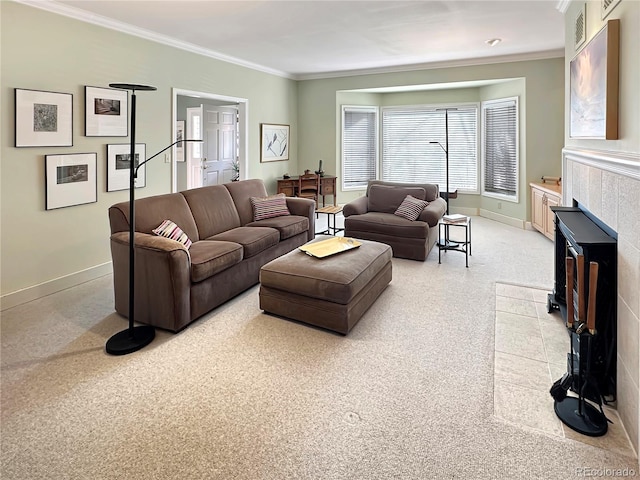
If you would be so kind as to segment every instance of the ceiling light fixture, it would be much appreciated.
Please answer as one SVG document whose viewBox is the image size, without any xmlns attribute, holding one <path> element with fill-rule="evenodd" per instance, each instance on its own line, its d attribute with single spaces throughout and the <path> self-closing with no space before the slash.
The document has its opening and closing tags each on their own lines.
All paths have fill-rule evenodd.
<svg viewBox="0 0 640 480">
<path fill-rule="evenodd" d="M 484 42 L 492 47 L 498 44 L 502 41 L 500 38 L 495 38 L 487 40 Z"/>
</svg>

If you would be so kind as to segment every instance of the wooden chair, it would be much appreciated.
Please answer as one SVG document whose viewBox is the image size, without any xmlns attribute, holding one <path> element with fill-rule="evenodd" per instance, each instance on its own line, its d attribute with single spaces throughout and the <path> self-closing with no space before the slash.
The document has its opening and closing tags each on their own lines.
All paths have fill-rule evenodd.
<svg viewBox="0 0 640 480">
<path fill-rule="evenodd" d="M 311 174 L 303 174 L 299 175 L 298 184 L 298 197 L 307 198 L 312 198 L 316 203 L 317 208 L 320 189 L 320 175 L 309 173 Z"/>
</svg>

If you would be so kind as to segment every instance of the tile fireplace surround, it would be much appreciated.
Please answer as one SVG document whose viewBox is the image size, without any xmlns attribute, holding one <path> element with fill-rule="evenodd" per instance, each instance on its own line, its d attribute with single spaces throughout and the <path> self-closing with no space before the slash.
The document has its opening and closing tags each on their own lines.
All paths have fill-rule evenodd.
<svg viewBox="0 0 640 480">
<path fill-rule="evenodd" d="M 617 352 L 617 410 L 636 451 L 639 445 L 640 347 L 640 155 L 566 148 L 562 152 L 563 205 L 570 206 L 578 202 L 618 233 Z"/>
</svg>

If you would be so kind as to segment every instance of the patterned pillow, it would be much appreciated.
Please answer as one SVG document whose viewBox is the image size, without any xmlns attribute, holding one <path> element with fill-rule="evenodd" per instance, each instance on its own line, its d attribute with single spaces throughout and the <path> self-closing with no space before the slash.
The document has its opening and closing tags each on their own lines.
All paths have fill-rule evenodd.
<svg viewBox="0 0 640 480">
<path fill-rule="evenodd" d="M 155 234 L 171 239 L 175 240 L 183 244 L 188 249 L 192 245 L 192 241 L 188 237 L 175 223 L 169 220 L 164 220 L 158 227 L 152 230 Z"/>
<path fill-rule="evenodd" d="M 254 216 L 254 221 L 286 215 L 291 215 L 286 204 L 286 197 L 284 193 L 278 194 L 266 197 L 249 197 L 253 208 Z"/>
<path fill-rule="evenodd" d="M 411 221 L 415 221 L 420 215 L 423 210 L 429 203 L 429 202 L 422 200 L 416 198 L 408 194 L 394 213 L 395 215 L 400 216 L 407 219 Z"/>
</svg>

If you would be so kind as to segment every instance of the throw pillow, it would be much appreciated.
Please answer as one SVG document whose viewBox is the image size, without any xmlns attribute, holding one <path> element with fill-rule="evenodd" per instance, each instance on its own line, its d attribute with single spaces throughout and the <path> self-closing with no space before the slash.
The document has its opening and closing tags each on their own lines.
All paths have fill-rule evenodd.
<svg viewBox="0 0 640 480">
<path fill-rule="evenodd" d="M 152 230 L 155 234 L 174 240 L 175 240 L 183 244 L 188 249 L 192 245 L 192 241 L 188 237 L 175 223 L 169 220 L 164 220 L 158 227 Z"/>
<path fill-rule="evenodd" d="M 278 194 L 266 197 L 250 197 L 250 201 L 253 207 L 254 221 L 286 215 L 291 215 L 286 204 L 286 197 L 284 193 Z"/>
<path fill-rule="evenodd" d="M 411 221 L 415 221 L 420 215 L 423 210 L 429 203 L 429 202 L 422 200 L 416 198 L 408 194 L 394 213 L 395 215 L 400 216 L 407 219 Z"/>
</svg>

